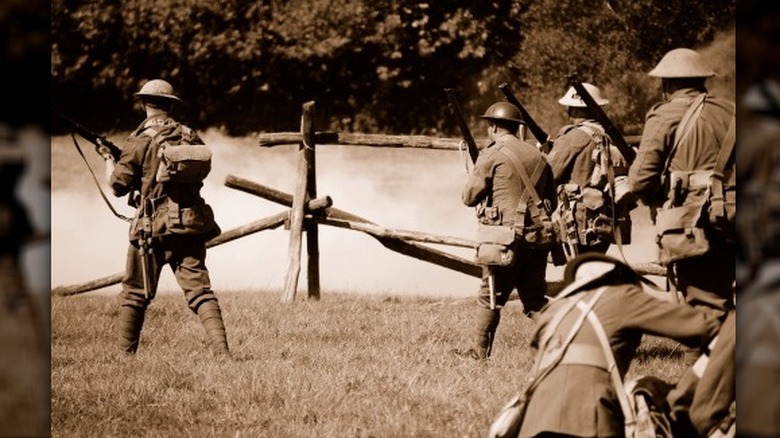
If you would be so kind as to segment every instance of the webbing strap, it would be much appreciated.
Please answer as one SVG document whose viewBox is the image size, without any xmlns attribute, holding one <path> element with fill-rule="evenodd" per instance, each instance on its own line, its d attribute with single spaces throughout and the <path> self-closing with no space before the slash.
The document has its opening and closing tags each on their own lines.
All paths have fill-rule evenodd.
<svg viewBox="0 0 780 438">
<path fill-rule="evenodd" d="M 591 311 L 606 290 L 606 287 L 601 287 L 593 294 L 593 298 L 586 304 L 583 302 L 587 294 L 573 299 L 562 308 L 554 317 L 543 334 L 539 346 L 539 352 L 537 359 L 538 373 L 527 390 L 525 394 L 530 395 L 542 379 L 545 377 L 558 365 L 571 342 L 579 331 L 588 315 L 592 313 Z M 575 305 L 579 307 L 582 312 L 572 326 L 567 335 L 559 347 L 548 356 L 544 368 L 541 367 L 541 358 L 544 357 L 550 340 L 566 315 L 572 310 Z"/>
<path fill-rule="evenodd" d="M 508 149 L 502 146 L 499 151 L 509 158 L 515 168 L 523 181 L 525 186 L 523 194 L 521 198 L 521 202 L 525 202 L 530 195 L 532 202 L 527 204 L 530 211 L 534 224 L 541 223 L 540 217 L 547 217 L 547 213 L 544 209 L 543 203 L 535 189 L 533 181 L 522 164 L 514 153 L 506 150 Z M 534 176 L 538 179 L 543 168 L 543 163 L 539 163 L 534 170 Z"/>
<path fill-rule="evenodd" d="M 98 189 L 101 196 L 112 213 L 118 218 L 122 220 L 131 223 L 132 219 L 117 212 L 105 194 L 97 178 L 95 173 L 89 164 L 87 159 L 79 145 L 74 134 L 72 132 L 71 135 L 74 145 L 85 163 Z"/>
<path fill-rule="evenodd" d="M 714 169 L 710 178 L 711 194 L 713 200 L 720 200 L 724 199 L 723 181 L 726 166 L 729 160 L 733 157 L 736 138 L 736 125 L 735 114 L 733 114 L 726 134 L 721 144 Z M 718 203 L 719 208 L 718 217 L 725 216 L 725 203 Z"/>
<path fill-rule="evenodd" d="M 632 430 L 636 424 L 636 419 L 625 389 L 624 383 L 619 373 L 610 343 L 602 325 L 597 315 L 590 311 L 587 316 L 589 321 L 595 332 L 604 352 L 607 363 L 608 370 L 610 373 L 620 405 L 624 415 L 625 425 L 626 430 Z"/>
</svg>

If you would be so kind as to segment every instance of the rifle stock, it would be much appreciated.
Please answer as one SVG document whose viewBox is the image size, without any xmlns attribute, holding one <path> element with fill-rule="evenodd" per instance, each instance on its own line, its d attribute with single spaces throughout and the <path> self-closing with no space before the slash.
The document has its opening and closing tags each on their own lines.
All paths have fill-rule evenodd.
<svg viewBox="0 0 780 438">
<path fill-rule="evenodd" d="M 58 111 L 52 110 L 53 114 L 67 125 L 76 133 L 90 142 L 95 145 L 96 152 L 101 147 L 107 148 L 114 159 L 114 161 L 118 161 L 121 155 L 122 150 L 116 145 L 103 136 L 99 135 L 82 125 L 66 116 Z"/>
<path fill-rule="evenodd" d="M 141 259 L 141 263 L 145 297 L 149 300 L 153 299 L 156 294 L 156 288 L 152 276 L 154 272 L 154 268 L 151 226 L 153 206 L 151 200 L 143 196 L 142 201 L 142 209 L 139 245 L 138 251 Z"/>
<path fill-rule="evenodd" d="M 573 73 L 567 76 L 568 83 L 576 90 L 580 97 L 586 105 L 593 118 L 601 124 L 607 134 L 629 164 L 634 161 L 637 152 L 630 146 L 629 146 L 620 132 L 600 106 L 595 101 L 583 85 L 578 73 Z"/>
<path fill-rule="evenodd" d="M 499 85 L 499 88 L 504 95 L 506 100 L 517 107 L 521 113 L 524 122 L 533 135 L 542 146 L 549 141 L 549 135 L 538 125 L 530 114 L 516 97 L 509 83 L 506 82 Z"/>
<path fill-rule="evenodd" d="M 459 105 L 453 89 L 448 88 L 444 90 L 446 92 L 448 99 L 448 104 L 451 113 L 456 119 L 462 137 L 467 146 L 468 152 L 472 163 L 476 162 L 479 152 L 477 145 L 465 119 Z"/>
</svg>

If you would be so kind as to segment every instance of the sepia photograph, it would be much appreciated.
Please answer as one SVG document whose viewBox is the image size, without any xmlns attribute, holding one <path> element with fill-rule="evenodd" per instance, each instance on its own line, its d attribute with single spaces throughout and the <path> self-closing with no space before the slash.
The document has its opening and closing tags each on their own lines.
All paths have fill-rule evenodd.
<svg viewBox="0 0 780 438">
<path fill-rule="evenodd" d="M 433 2 L 342 0 L 238 1 L 52 0 L 50 12 L 50 124 L 46 124 L 44 184 L 51 206 L 29 236 L 44 234 L 51 275 L 41 287 L 50 340 L 50 435 L 54 437 L 619 437 L 738 437 L 735 380 L 737 283 L 758 289 L 772 234 L 764 216 L 737 217 L 737 117 L 777 118 L 780 88 L 767 69 L 755 67 L 744 78 L 737 52 L 739 23 L 762 23 L 750 31 L 770 33 L 760 1 L 743 17 L 735 1 L 519 0 Z M 761 182 L 745 188 L 753 212 L 765 212 Z M 780 164 L 758 151 L 751 158 L 768 169 Z M 751 429 L 747 436 L 774 436 L 766 429 Z M 758 104 L 740 100 L 758 91 Z M 33 429 L 4 435 L 37 436 Z"/>
</svg>

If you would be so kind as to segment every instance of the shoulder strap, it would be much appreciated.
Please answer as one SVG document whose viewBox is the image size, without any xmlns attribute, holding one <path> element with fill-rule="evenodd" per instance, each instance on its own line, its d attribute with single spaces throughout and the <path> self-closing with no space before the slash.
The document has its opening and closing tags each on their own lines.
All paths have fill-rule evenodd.
<svg viewBox="0 0 780 438">
<path fill-rule="evenodd" d="M 566 350 L 582 326 L 587 316 L 592 313 L 591 310 L 599 300 L 607 288 L 603 287 L 595 291 L 592 298 L 587 304 L 583 302 L 587 294 L 572 300 L 572 302 L 561 309 L 554 317 L 550 325 L 543 335 L 543 342 L 539 346 L 540 357 L 545 351 L 552 336 L 564 318 L 576 304 L 582 312 L 578 317 L 559 348 L 558 347 L 548 362 L 542 366 L 538 364 L 539 368 L 536 375 L 524 393 L 529 397 L 541 381 L 557 366 Z"/>
<path fill-rule="evenodd" d="M 622 379 L 619 373 L 610 343 L 602 325 L 597 315 L 590 311 L 587 316 L 589 321 L 595 332 L 604 352 L 607 364 L 618 400 L 624 415 L 625 425 L 626 431 L 634 430 L 636 423 L 636 419 Z M 627 432 L 625 436 L 631 436 Z M 578 307 L 582 307 L 579 303 Z"/>
<path fill-rule="evenodd" d="M 546 217 L 547 213 L 543 207 L 542 201 L 536 191 L 534 183 L 524 167 L 517 157 L 512 151 L 508 151 L 506 147 L 501 147 L 499 151 L 509 158 L 523 181 L 525 187 L 524 190 L 521 202 L 526 200 L 525 199 L 526 192 L 533 202 L 528 205 L 534 223 L 537 223 L 541 221 L 538 217 Z M 536 166 L 534 173 L 536 179 L 538 179 L 543 168 L 543 162 Z"/>
<path fill-rule="evenodd" d="M 701 93 L 692 102 L 684 114 L 675 132 L 675 140 L 665 161 L 664 170 L 667 170 L 676 150 L 681 143 L 688 135 L 696 123 L 704 106 L 707 95 L 707 93 Z"/>
<path fill-rule="evenodd" d="M 732 114 L 730 125 L 720 147 L 713 172 L 710 178 L 710 189 L 712 201 L 719 201 L 724 199 L 724 195 L 723 182 L 725 170 L 727 164 L 734 154 L 736 121 L 735 120 L 735 114 Z M 711 205 L 716 206 L 720 211 L 717 212 L 718 217 L 726 217 L 725 204 L 721 202 L 713 203 L 711 201 Z"/>
</svg>

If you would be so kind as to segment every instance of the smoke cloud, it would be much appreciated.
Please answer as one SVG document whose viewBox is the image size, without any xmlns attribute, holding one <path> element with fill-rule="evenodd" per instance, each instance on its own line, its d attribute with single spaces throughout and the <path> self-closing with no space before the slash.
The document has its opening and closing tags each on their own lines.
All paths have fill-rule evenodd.
<svg viewBox="0 0 780 438">
<path fill-rule="evenodd" d="M 442 151 L 318 145 L 316 151 L 317 195 L 333 197 L 335 207 L 363 217 L 385 227 L 473 239 L 476 226 L 473 210 L 461 204 L 460 195 L 466 176 L 463 157 L 457 151 Z M 473 296 L 478 286 L 478 279 L 390 251 L 370 236 L 354 231 L 320 226 L 320 249 L 321 285 L 323 291 L 463 297 Z M 113 217 L 104 205 L 90 179 L 79 178 L 52 194 L 53 235 L 52 282 L 54 286 L 78 283 L 123 271 L 127 242 L 127 225 Z M 213 206 L 218 222 L 224 231 L 283 211 L 286 207 L 223 186 L 226 176 L 232 174 L 291 194 L 296 190 L 297 146 L 258 147 L 255 138 L 230 138 L 212 130 L 202 135 L 214 152 L 213 169 L 202 192 L 205 199 Z M 283 291 L 287 269 L 289 234 L 282 228 L 262 232 L 210 249 L 207 261 L 215 290 L 247 291 L 260 290 Z M 88 172 L 71 151 L 63 149 L 56 152 L 57 166 L 75 166 L 71 172 Z M 166 267 L 161 280 L 160 291 L 179 291 L 174 279 Z M 449 247 L 438 248 L 466 258 L 473 258 L 473 250 Z M 298 294 L 306 294 L 305 244 Z M 54 138 L 55 148 L 71 148 L 65 138 Z M 550 280 L 560 279 L 561 269 L 550 267 Z M 123 203 L 113 198 L 114 204 L 121 207 Z M 654 255 L 640 261 L 652 261 Z M 118 291 L 118 285 L 106 290 Z"/>
</svg>

